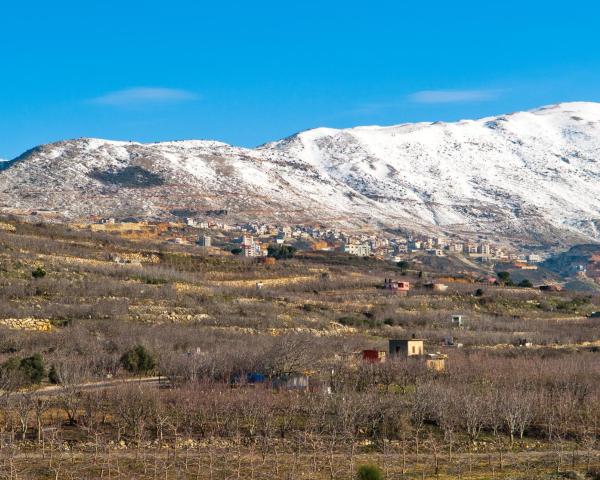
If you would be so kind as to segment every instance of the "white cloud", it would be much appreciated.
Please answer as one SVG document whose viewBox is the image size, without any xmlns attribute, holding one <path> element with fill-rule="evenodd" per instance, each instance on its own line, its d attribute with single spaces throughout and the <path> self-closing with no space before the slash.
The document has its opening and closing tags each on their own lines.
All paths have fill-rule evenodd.
<svg viewBox="0 0 600 480">
<path fill-rule="evenodd" d="M 499 96 L 499 90 L 426 90 L 413 93 L 408 96 L 409 100 L 416 103 L 452 103 L 471 102 L 493 100 Z"/>
<path fill-rule="evenodd" d="M 111 106 L 136 106 L 151 105 L 173 103 L 192 100 L 199 98 L 199 96 L 193 92 L 178 89 L 154 87 L 135 87 L 111 92 L 95 98 L 91 100 L 92 103 Z"/>
</svg>

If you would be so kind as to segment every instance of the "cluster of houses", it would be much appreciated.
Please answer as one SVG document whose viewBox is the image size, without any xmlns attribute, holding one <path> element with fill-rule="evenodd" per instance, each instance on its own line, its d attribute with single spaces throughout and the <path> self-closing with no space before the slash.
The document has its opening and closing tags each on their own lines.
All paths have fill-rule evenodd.
<svg viewBox="0 0 600 480">
<path fill-rule="evenodd" d="M 429 369 L 440 372 L 446 370 L 447 355 L 439 352 L 433 353 L 426 353 L 424 345 L 425 343 L 423 339 L 413 338 L 407 339 L 390 339 L 388 342 L 388 351 L 369 349 L 361 351 L 361 357 L 363 361 L 371 363 L 381 363 L 390 360 L 394 360 L 402 358 L 416 360 L 422 362 Z"/>
<path fill-rule="evenodd" d="M 515 264 L 527 265 L 531 267 L 544 260 L 542 256 L 536 253 L 524 253 L 508 252 L 500 246 L 492 244 L 486 241 L 451 241 L 442 237 L 428 237 L 424 238 L 411 238 L 397 250 L 399 254 L 423 252 L 438 256 L 443 256 L 450 253 L 464 255 L 472 259 L 484 262 L 488 261 L 515 262 Z"/>
<path fill-rule="evenodd" d="M 372 232 L 349 232 L 332 227 L 301 225 L 283 225 L 255 222 L 236 224 L 226 224 L 220 216 L 206 216 L 206 218 L 187 218 L 185 222 L 186 226 L 205 231 L 196 243 L 203 247 L 211 247 L 210 237 L 206 232 L 211 230 L 218 231 L 218 235 L 229 232 L 240 235 L 245 256 L 259 257 L 265 254 L 265 245 L 301 242 L 316 251 L 337 251 L 361 257 L 372 256 L 382 259 L 398 262 L 410 254 L 420 253 L 435 256 L 444 256 L 450 254 L 462 254 L 476 261 L 487 262 L 497 261 L 504 262 L 514 262 L 516 268 L 534 269 L 543 258 L 537 253 L 523 253 L 507 252 L 504 248 L 482 240 L 477 241 L 450 239 L 444 237 L 409 235 L 405 237 L 384 235 Z M 113 224 L 118 222 L 113 218 L 99 219 L 98 223 Z M 170 241 L 177 243 L 189 243 L 181 238 L 175 238 Z"/>
<path fill-rule="evenodd" d="M 352 354 L 344 359 L 348 365 L 356 367 L 361 363 L 365 364 L 378 364 L 391 361 L 406 360 L 418 362 L 433 372 L 444 372 L 447 367 L 448 355 L 439 352 L 433 353 L 427 353 L 425 349 L 425 341 L 414 337 L 407 339 L 389 339 L 387 350 L 366 349 Z M 244 375 L 238 374 L 232 378 L 232 386 L 236 387 L 251 386 L 262 386 L 279 389 L 296 390 L 307 390 L 322 389 L 330 393 L 334 390 L 332 386 L 336 373 L 335 367 L 323 375 L 316 371 L 294 372 L 289 372 L 273 375 L 262 372 L 250 372 Z"/>
<path fill-rule="evenodd" d="M 443 237 L 384 237 L 378 234 L 370 233 L 349 233 L 333 228 L 302 226 L 282 226 L 252 223 L 236 225 L 232 228 L 259 237 L 270 237 L 266 242 L 282 244 L 299 240 L 309 244 L 314 251 L 338 251 L 361 257 L 372 256 L 377 258 L 395 261 L 400 261 L 410 254 L 421 253 L 436 256 L 444 256 L 450 254 L 462 254 L 476 261 L 487 262 L 495 261 L 504 262 L 514 262 L 517 268 L 532 269 L 537 268 L 536 264 L 544 260 L 538 253 L 524 253 L 508 252 L 503 248 L 485 241 L 478 242 L 457 240 L 449 240 Z"/>
</svg>

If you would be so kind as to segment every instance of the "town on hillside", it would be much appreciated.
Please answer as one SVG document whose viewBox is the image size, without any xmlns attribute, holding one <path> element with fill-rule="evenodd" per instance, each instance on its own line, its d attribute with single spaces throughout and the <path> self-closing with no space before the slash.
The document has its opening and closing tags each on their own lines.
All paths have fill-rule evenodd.
<svg viewBox="0 0 600 480">
<path fill-rule="evenodd" d="M 423 254 L 440 257 L 451 255 L 462 255 L 477 263 L 511 262 L 524 269 L 535 269 L 535 265 L 544 260 L 546 255 L 540 246 L 519 249 L 501 243 L 479 238 L 431 236 L 414 233 L 400 235 L 387 232 L 372 232 L 366 233 L 319 225 L 288 225 L 253 222 L 229 224 L 211 219 L 200 219 L 189 217 L 183 221 L 170 223 L 127 220 L 118 220 L 114 218 L 102 218 L 86 225 L 94 231 L 116 232 L 156 236 L 173 243 L 188 244 L 196 244 L 202 247 L 216 247 L 236 243 L 240 245 L 242 255 L 249 257 L 267 256 L 267 246 L 272 245 L 292 245 L 300 250 L 341 252 L 362 257 L 369 257 L 398 262 L 404 260 L 411 254 Z"/>
<path fill-rule="evenodd" d="M 424 235 L 416 232 L 362 231 L 319 225 L 294 225 L 254 222 L 238 223 L 226 223 L 221 217 L 226 216 L 228 211 L 217 211 L 203 217 L 187 217 L 178 222 L 138 221 L 134 219 L 93 218 L 74 226 L 99 232 L 117 233 L 135 239 L 155 239 L 166 243 L 196 246 L 211 255 L 236 255 L 259 259 L 274 258 L 286 254 L 280 252 L 329 252 L 358 257 L 367 257 L 390 262 L 418 270 L 421 263 L 442 262 L 446 259 L 454 261 L 451 272 L 496 281 L 494 271 L 507 270 L 517 272 L 517 277 L 527 278 L 529 273 L 536 283 L 535 272 L 539 266 L 552 253 L 540 245 L 523 245 L 491 240 L 480 236 L 469 237 Z M 592 265 L 589 271 L 590 278 L 600 280 Z M 542 285 L 546 282 L 541 274 L 537 284 Z M 581 267 L 580 275 L 586 275 L 586 268 Z"/>
</svg>

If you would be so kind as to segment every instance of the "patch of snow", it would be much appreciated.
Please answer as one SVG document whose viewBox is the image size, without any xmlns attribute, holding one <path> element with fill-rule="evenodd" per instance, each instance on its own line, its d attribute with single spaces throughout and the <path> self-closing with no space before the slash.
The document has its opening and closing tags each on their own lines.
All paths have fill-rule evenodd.
<svg viewBox="0 0 600 480">
<path fill-rule="evenodd" d="M 167 216 L 172 208 L 223 208 L 247 219 L 275 217 L 289 221 L 301 220 L 361 225 L 481 232 L 510 236 L 558 235 L 600 240 L 600 103 L 573 102 L 476 120 L 358 127 L 347 129 L 317 128 L 254 149 L 240 148 L 216 141 L 192 140 L 153 143 L 121 142 L 89 138 L 65 141 L 43 146 L 0 173 L 0 204 L 37 208 L 42 205 L 81 216 L 93 214 L 112 216 L 124 211 L 141 215 Z M 133 164 L 165 178 L 165 186 L 146 189 L 119 188 L 105 185 L 89 176 L 90 172 L 125 168 Z"/>
</svg>

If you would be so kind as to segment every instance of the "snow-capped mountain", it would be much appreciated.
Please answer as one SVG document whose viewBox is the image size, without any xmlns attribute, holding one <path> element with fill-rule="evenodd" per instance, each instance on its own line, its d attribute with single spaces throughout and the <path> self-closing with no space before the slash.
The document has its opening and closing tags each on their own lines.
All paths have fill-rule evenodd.
<svg viewBox="0 0 600 480">
<path fill-rule="evenodd" d="M 16 210 L 49 209 L 71 219 L 97 216 L 169 218 L 175 215 L 203 215 L 209 210 L 225 209 L 232 220 L 257 220 L 301 223 L 306 222 L 356 227 L 403 228 L 414 231 L 492 234 L 502 238 L 512 237 L 549 243 L 556 241 L 570 243 L 600 238 L 600 103 L 565 103 L 534 110 L 475 120 L 336 129 L 324 128 L 309 130 L 254 149 L 239 148 L 215 141 L 184 141 L 147 144 L 90 139 L 69 140 L 36 147 L 10 162 L 0 164 L 0 208 Z"/>
</svg>

